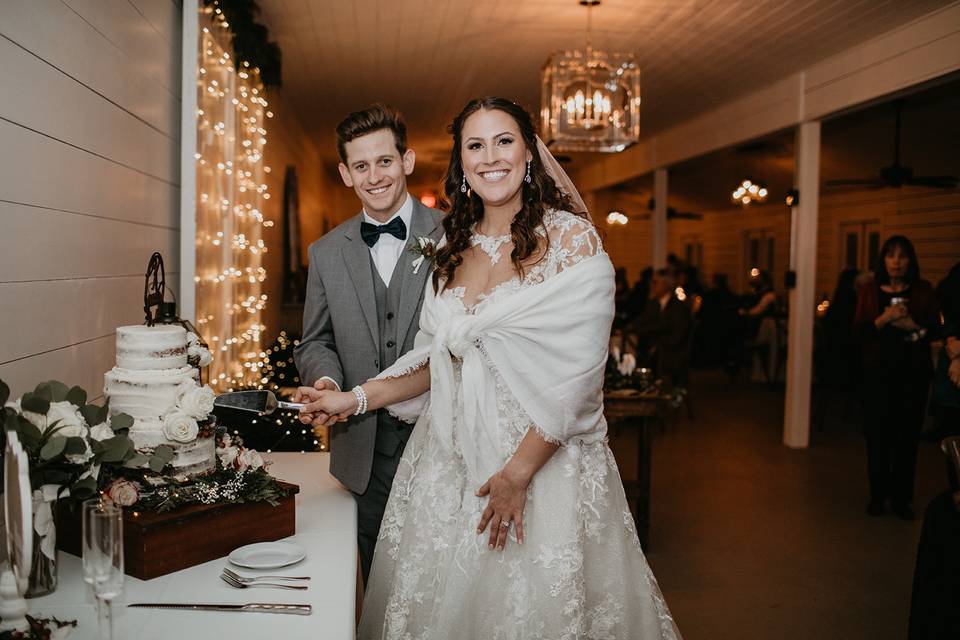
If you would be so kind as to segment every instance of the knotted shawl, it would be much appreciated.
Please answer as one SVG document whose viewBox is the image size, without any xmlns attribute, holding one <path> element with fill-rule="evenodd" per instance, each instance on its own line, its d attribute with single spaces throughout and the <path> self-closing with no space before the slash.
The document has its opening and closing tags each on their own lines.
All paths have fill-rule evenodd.
<svg viewBox="0 0 960 640">
<path fill-rule="evenodd" d="M 415 347 L 377 377 L 381 379 L 401 376 L 430 361 L 430 390 L 421 396 L 388 407 L 391 413 L 408 422 L 414 422 L 427 405 L 430 413 L 430 428 L 449 451 L 460 450 L 472 480 L 481 484 L 499 470 L 509 452 L 498 418 L 495 374 L 485 362 L 484 353 L 534 425 L 546 439 L 560 443 L 592 442 L 605 438 L 606 424 L 603 414 L 603 384 L 614 305 L 614 269 L 607 255 L 601 252 L 519 292 L 487 301 L 473 314 L 463 314 L 427 285 Z M 453 356 L 462 359 L 460 387 L 455 386 Z"/>
</svg>

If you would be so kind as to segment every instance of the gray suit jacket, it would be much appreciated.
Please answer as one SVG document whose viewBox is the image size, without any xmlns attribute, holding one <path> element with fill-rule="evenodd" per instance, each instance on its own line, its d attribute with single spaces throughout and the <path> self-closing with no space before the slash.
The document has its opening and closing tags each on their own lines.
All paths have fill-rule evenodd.
<svg viewBox="0 0 960 640">
<path fill-rule="evenodd" d="M 294 354 L 302 383 L 311 387 L 319 377 L 330 376 L 345 391 L 378 375 L 387 366 L 379 361 L 379 329 L 369 249 L 360 235 L 361 212 L 312 243 L 309 249 L 310 262 L 303 321 L 303 336 Z M 371 474 L 377 427 L 376 412 L 371 412 L 334 426 L 330 429 L 331 473 L 354 493 L 365 493 Z M 411 264 L 418 256 L 405 250 L 398 260 L 396 269 L 411 269 L 404 279 L 398 316 L 396 341 L 401 355 L 412 349 L 417 331 L 424 290 L 431 269 L 425 264 L 413 275 Z M 422 236 L 440 241 L 442 213 L 415 201 L 407 241 L 408 246 Z"/>
</svg>

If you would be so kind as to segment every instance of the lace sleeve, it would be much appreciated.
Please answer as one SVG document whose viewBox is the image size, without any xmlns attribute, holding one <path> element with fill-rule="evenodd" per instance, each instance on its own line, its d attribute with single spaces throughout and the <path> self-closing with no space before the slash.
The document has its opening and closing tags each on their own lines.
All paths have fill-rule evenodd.
<svg viewBox="0 0 960 640">
<path fill-rule="evenodd" d="M 601 239 L 596 229 L 589 220 L 567 212 L 553 212 L 552 216 L 546 221 L 550 240 L 550 262 L 554 263 L 557 273 L 586 259 L 604 252 Z"/>
</svg>

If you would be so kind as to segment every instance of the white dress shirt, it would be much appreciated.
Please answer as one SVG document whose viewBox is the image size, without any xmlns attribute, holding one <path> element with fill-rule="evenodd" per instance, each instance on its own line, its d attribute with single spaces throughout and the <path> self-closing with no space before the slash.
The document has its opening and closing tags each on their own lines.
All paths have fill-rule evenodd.
<svg viewBox="0 0 960 640">
<path fill-rule="evenodd" d="M 364 221 L 375 225 L 387 224 L 395 218 L 400 217 L 403 221 L 407 230 L 407 238 L 402 240 L 388 233 L 381 234 L 377 243 L 369 249 L 375 266 L 384 284 L 389 286 L 396 264 L 408 245 L 413 211 L 413 200 L 408 192 L 403 204 L 395 214 L 388 220 L 382 223 L 371 217 L 364 210 L 363 215 Z M 411 256 L 411 261 L 415 258 Z"/>
</svg>

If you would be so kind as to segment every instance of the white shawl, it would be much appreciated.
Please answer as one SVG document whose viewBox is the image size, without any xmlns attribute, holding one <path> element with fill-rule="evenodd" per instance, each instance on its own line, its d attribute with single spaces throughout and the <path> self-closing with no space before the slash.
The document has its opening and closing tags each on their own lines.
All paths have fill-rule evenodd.
<svg viewBox="0 0 960 640">
<path fill-rule="evenodd" d="M 457 312 L 427 284 L 415 347 L 377 378 L 398 377 L 430 361 L 431 389 L 425 394 L 389 407 L 390 412 L 409 423 L 415 421 L 429 400 L 430 428 L 450 451 L 459 447 L 473 481 L 482 483 L 498 470 L 509 453 L 498 420 L 495 377 L 484 361 L 482 349 L 543 437 L 562 444 L 574 441 L 594 442 L 606 437 L 602 390 L 614 305 L 614 268 L 605 253 L 589 257 L 538 284 L 504 298 L 488 301 L 474 315 Z M 455 388 L 452 355 L 462 359 L 460 389 Z M 459 405 L 461 414 L 455 431 L 454 417 Z"/>
</svg>

